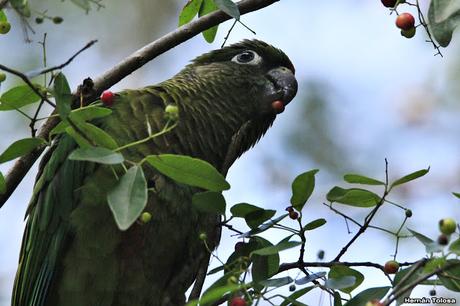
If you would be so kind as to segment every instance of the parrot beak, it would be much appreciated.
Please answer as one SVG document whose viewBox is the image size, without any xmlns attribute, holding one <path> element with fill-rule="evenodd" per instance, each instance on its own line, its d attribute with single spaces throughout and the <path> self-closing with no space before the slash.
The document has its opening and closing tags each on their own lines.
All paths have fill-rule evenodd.
<svg viewBox="0 0 460 306">
<path fill-rule="evenodd" d="M 272 108 L 276 113 L 280 113 L 284 111 L 284 107 L 295 97 L 298 88 L 297 81 L 295 77 L 293 72 L 289 69 L 285 67 L 278 67 L 271 70 L 267 73 L 267 79 L 269 79 L 273 86 L 274 92 L 272 103 Z"/>
<path fill-rule="evenodd" d="M 275 88 L 276 94 L 276 100 L 282 102 L 285 107 L 295 96 L 297 92 L 298 88 L 298 84 L 293 72 L 289 69 L 285 67 L 278 67 L 271 70 L 267 73 L 267 77 L 273 84 Z"/>
</svg>

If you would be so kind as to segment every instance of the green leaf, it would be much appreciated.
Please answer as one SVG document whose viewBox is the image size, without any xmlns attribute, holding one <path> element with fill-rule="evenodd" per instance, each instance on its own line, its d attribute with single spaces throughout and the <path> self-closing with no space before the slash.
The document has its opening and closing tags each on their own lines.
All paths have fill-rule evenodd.
<svg viewBox="0 0 460 306">
<path fill-rule="evenodd" d="M 372 185 L 384 185 L 386 184 L 378 180 L 364 176 L 357 174 L 347 174 L 345 175 L 344 176 L 344 180 L 349 183 L 359 184 Z"/>
<path fill-rule="evenodd" d="M 90 2 L 89 0 L 71 0 L 71 2 L 72 2 L 79 7 L 87 12 L 91 9 Z"/>
<path fill-rule="evenodd" d="M 74 127 L 70 127 L 71 130 L 73 130 L 88 143 L 88 140 L 90 140 L 91 144 L 99 146 L 113 150 L 119 147 L 116 142 L 108 133 L 94 125 L 86 122 L 71 121 L 77 126 L 78 130 L 77 132 Z M 66 132 L 68 132 L 68 128 L 66 128 Z M 72 138 L 75 134 L 71 134 Z M 81 135 L 83 133 L 84 137 Z M 76 140 L 78 143 L 77 139 Z"/>
<path fill-rule="evenodd" d="M 6 182 L 4 177 L 2 173 L 0 171 L 0 194 L 4 194 L 6 191 Z"/>
<path fill-rule="evenodd" d="M 358 271 L 343 265 L 336 265 L 332 267 L 331 268 L 328 274 L 329 279 L 343 279 L 343 282 L 347 281 L 343 278 L 350 276 L 354 278 L 354 280 L 352 284 L 348 286 L 343 286 L 340 288 L 336 287 L 335 289 L 340 289 L 341 291 L 349 294 L 350 293 L 361 284 L 364 280 L 364 275 Z"/>
<path fill-rule="evenodd" d="M 326 274 L 326 272 L 319 272 L 315 273 L 311 273 L 310 275 L 303 277 L 299 279 L 296 279 L 295 282 L 298 285 L 302 285 L 313 281 L 320 278 L 324 277 Z"/>
<path fill-rule="evenodd" d="M 414 236 L 416 238 L 425 246 L 426 250 L 427 253 L 438 252 L 442 251 L 443 249 L 443 247 L 433 240 L 416 231 L 412 230 L 408 228 L 408 229 Z"/>
<path fill-rule="evenodd" d="M 367 289 L 361 292 L 351 299 L 344 305 L 347 306 L 363 306 L 369 301 L 374 299 L 378 299 L 378 300 L 382 299 L 389 290 L 391 287 L 387 286 L 385 287 L 376 287 Z"/>
<path fill-rule="evenodd" d="M 380 197 L 374 193 L 370 191 L 363 189 L 356 188 L 346 189 L 340 188 L 342 187 L 334 186 L 328 193 L 326 197 L 328 201 L 333 202 L 337 202 L 339 203 L 357 207 L 372 207 L 376 205 L 380 202 Z"/>
<path fill-rule="evenodd" d="M 240 16 L 239 8 L 238 7 L 233 1 L 229 0 L 214 0 L 215 4 L 223 11 L 228 15 L 236 19 L 237 20 L 239 20 Z"/>
<path fill-rule="evenodd" d="M 170 154 L 163 154 L 159 155 L 150 155 L 145 158 L 147 162 L 163 174 L 180 183 L 198 187 L 213 191 L 220 191 L 229 189 L 230 185 L 220 173 L 210 164 L 205 161 L 187 156 Z"/>
<path fill-rule="evenodd" d="M 56 75 L 54 82 L 54 94 L 58 113 L 61 119 L 64 120 L 66 119 L 71 110 L 72 96 L 70 88 L 66 78 L 62 72 L 61 72 Z"/>
<path fill-rule="evenodd" d="M 39 146 L 46 143 L 44 139 L 40 138 L 27 138 L 16 141 L 7 148 L 0 156 L 0 163 L 6 162 L 29 153 Z"/>
<path fill-rule="evenodd" d="M 189 0 L 183 8 L 179 16 L 179 26 L 181 26 L 190 22 L 198 13 L 202 4 L 203 0 Z"/>
<path fill-rule="evenodd" d="M 246 222 L 251 229 L 258 227 L 261 224 L 275 215 L 276 211 L 274 210 L 266 210 L 262 208 L 250 204 L 244 203 L 238 203 L 233 206 L 230 210 L 234 217 L 240 217 L 245 218 Z"/>
<path fill-rule="evenodd" d="M 90 148 L 78 148 L 69 155 L 69 159 L 72 160 L 88 161 L 93 162 L 104 164 L 121 164 L 124 160 L 123 155 L 119 153 L 114 152 L 108 149 L 100 147 L 92 147 Z"/>
<path fill-rule="evenodd" d="M 85 107 L 76 109 L 71 111 L 69 115 L 69 118 L 74 121 L 81 122 L 89 121 L 98 118 L 106 117 L 112 113 L 112 110 L 108 108 L 93 106 Z M 59 134 L 65 132 L 65 130 L 70 124 L 66 121 L 61 121 L 58 125 L 51 130 L 50 135 Z"/>
<path fill-rule="evenodd" d="M 0 111 L 5 111 L 18 109 L 27 105 L 38 102 L 40 98 L 33 90 L 30 86 L 26 85 L 20 85 L 10 89 L 1 95 L 0 100 Z M 36 87 L 38 88 L 38 84 Z"/>
<path fill-rule="evenodd" d="M 430 168 L 429 166 L 427 169 L 423 169 L 409 174 L 397 180 L 392 183 L 390 189 L 398 185 L 400 185 L 416 179 L 421 177 L 425 175 L 429 172 Z"/>
<path fill-rule="evenodd" d="M 128 170 L 121 178 L 116 186 L 108 193 L 107 198 L 109 206 L 114 216 L 116 223 L 120 230 L 126 230 L 133 224 L 143 211 L 147 203 L 147 185 L 145 177 L 141 167 L 136 165 Z"/>
<path fill-rule="evenodd" d="M 219 192 L 209 191 L 203 192 L 195 193 L 192 198 L 192 203 L 197 210 L 206 213 L 221 214 L 221 215 L 225 214 L 226 203 L 223 195 Z"/>
<path fill-rule="evenodd" d="M 203 0 L 203 1 L 198 14 L 199 17 L 206 15 L 218 9 L 217 5 L 214 2 L 214 0 Z M 218 28 L 218 24 L 202 32 L 203 35 L 205 39 L 208 43 L 212 43 L 215 39 Z"/>
<path fill-rule="evenodd" d="M 291 277 L 287 276 L 288 277 L 277 278 L 265 280 L 259 283 L 265 287 L 279 287 L 284 286 L 293 282 L 293 280 Z"/>
<path fill-rule="evenodd" d="M 310 291 L 314 288 L 316 287 L 312 286 L 309 286 L 311 287 L 306 287 L 296 291 L 297 292 L 292 293 L 289 297 L 285 298 L 285 300 L 279 305 L 282 306 L 288 306 L 290 303 L 294 303 L 291 301 L 297 301 L 295 300 L 301 297 Z"/>
<path fill-rule="evenodd" d="M 339 278 L 330 278 L 326 280 L 324 286 L 331 289 L 338 289 L 343 291 L 344 290 L 351 287 L 355 284 L 356 280 L 355 276 L 343 276 Z"/>
<path fill-rule="evenodd" d="M 460 292 L 460 260 L 454 259 L 448 259 L 446 265 L 456 265 L 451 268 L 446 269 L 442 272 L 437 274 L 439 275 L 438 276 L 444 286 L 448 289 L 456 292 Z"/>
<path fill-rule="evenodd" d="M 456 0 L 432 0 L 429 7 L 428 12 L 428 20 L 429 28 L 431 33 L 439 44 L 443 47 L 447 47 L 451 41 L 454 30 L 460 25 L 460 3 Z"/>
<path fill-rule="evenodd" d="M 5 14 L 3 9 L 1 10 L 0 11 L 0 22 L 7 22 L 8 20 L 6 14 Z"/>
<path fill-rule="evenodd" d="M 271 246 L 260 249 L 253 251 L 251 256 L 254 255 L 258 255 L 265 256 L 270 255 L 277 254 L 281 251 L 295 247 L 303 243 L 295 241 L 286 241 L 278 244 L 274 246 Z"/>
<path fill-rule="evenodd" d="M 324 225 L 327 221 L 325 219 L 321 218 L 314 220 L 305 225 L 303 229 L 306 230 L 313 230 Z"/>
<path fill-rule="evenodd" d="M 303 207 L 311 195 L 314 189 L 315 185 L 315 174 L 320 170 L 315 169 L 310 171 L 303 173 L 297 176 L 294 180 L 292 184 L 292 196 L 290 200 L 291 204 L 298 210 L 301 211 Z"/>
<path fill-rule="evenodd" d="M 431 257 L 426 263 L 423 268 L 423 272 L 426 274 L 432 273 L 433 272 L 437 269 L 443 267 L 447 262 L 445 257 Z"/>
<path fill-rule="evenodd" d="M 255 282 L 259 282 L 268 279 L 274 275 L 278 272 L 279 264 L 280 259 L 278 254 L 268 255 L 267 256 L 255 255 L 252 256 L 252 277 Z M 274 246 L 269 241 L 264 239 L 260 237 L 255 237 L 253 238 L 258 244 L 258 249 L 262 249 L 267 247 Z"/>
<path fill-rule="evenodd" d="M 213 288 L 210 290 L 205 292 L 199 300 L 194 300 L 187 303 L 186 306 L 208 305 L 218 300 L 225 295 L 240 290 L 242 287 L 242 285 L 235 284 L 231 284 L 229 285 L 221 286 Z"/>
<path fill-rule="evenodd" d="M 230 208 L 230 212 L 231 212 L 233 217 L 239 217 L 243 218 L 250 213 L 256 211 L 260 210 L 264 210 L 264 209 L 254 205 L 246 203 L 239 203 L 234 205 Z"/>
<path fill-rule="evenodd" d="M 456 255 L 460 255 L 460 238 L 451 243 L 449 247 L 449 251 L 450 251 L 456 254 Z"/>
<path fill-rule="evenodd" d="M 460 193 L 452 192 L 454 193 L 452 193 L 455 197 L 460 198 Z"/>
<path fill-rule="evenodd" d="M 75 129 L 69 126 L 65 130 L 65 132 L 73 138 L 81 148 L 89 148 L 93 147 L 93 145 L 89 143 L 87 139 L 86 139 L 79 133 L 74 130 Z"/>
<path fill-rule="evenodd" d="M 400 288 L 405 286 L 411 283 L 420 277 L 424 275 L 422 266 L 421 268 L 420 266 L 417 271 L 413 272 L 412 272 L 415 266 L 410 266 L 410 267 L 403 269 L 399 270 L 396 274 L 394 280 L 394 285 L 399 287 Z M 405 302 L 404 301 L 405 298 L 410 296 L 412 289 L 410 289 L 397 298 L 397 305 L 401 305 Z M 412 274 L 408 277 L 407 278 L 408 273 Z"/>
</svg>

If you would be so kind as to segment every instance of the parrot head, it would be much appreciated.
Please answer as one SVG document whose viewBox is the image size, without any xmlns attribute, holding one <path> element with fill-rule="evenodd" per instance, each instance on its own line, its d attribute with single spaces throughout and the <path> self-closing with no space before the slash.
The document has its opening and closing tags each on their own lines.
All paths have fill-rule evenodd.
<svg viewBox="0 0 460 306">
<path fill-rule="evenodd" d="M 201 55 L 196 58 L 180 72 L 162 85 L 168 92 L 181 98 L 178 106 L 180 110 L 179 129 L 183 129 L 183 133 L 198 133 L 199 150 L 192 151 L 198 157 L 203 158 L 226 172 L 232 163 L 242 154 L 253 146 L 265 133 L 272 124 L 275 118 L 296 95 L 298 87 L 293 64 L 284 52 L 260 40 L 246 40 Z M 181 120 L 185 124 L 181 127 Z"/>
</svg>

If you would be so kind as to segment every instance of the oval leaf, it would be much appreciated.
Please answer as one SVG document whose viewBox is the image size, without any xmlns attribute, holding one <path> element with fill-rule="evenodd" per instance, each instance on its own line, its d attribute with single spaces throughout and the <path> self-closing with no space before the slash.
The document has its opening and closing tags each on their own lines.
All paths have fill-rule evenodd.
<svg viewBox="0 0 460 306">
<path fill-rule="evenodd" d="M 198 14 L 199 16 L 200 17 L 210 13 L 218 9 L 217 5 L 214 2 L 214 0 L 203 0 L 203 1 Z M 212 43 L 215 39 L 218 28 L 218 24 L 202 32 L 202 34 L 205 39 L 208 43 Z"/>
<path fill-rule="evenodd" d="M 130 168 L 121 178 L 116 186 L 108 193 L 107 198 L 109 206 L 114 216 L 116 223 L 120 230 L 126 230 L 133 224 L 143 211 L 147 203 L 147 185 L 142 168 L 136 165 Z"/>
<path fill-rule="evenodd" d="M 364 275 L 358 271 L 343 265 L 336 265 L 332 267 L 331 268 L 328 274 L 329 279 L 342 279 L 345 277 L 353 277 L 354 279 L 353 283 L 348 286 L 337 287 L 334 289 L 340 289 L 341 291 L 349 294 L 350 293 L 361 284 L 364 280 Z"/>
<path fill-rule="evenodd" d="M 229 189 L 230 185 L 225 179 L 212 165 L 205 161 L 187 156 L 171 154 L 162 154 L 160 155 L 150 155 L 146 158 L 147 162 L 155 168 L 161 173 L 180 183 L 203 188 L 212 191 L 220 191 Z"/>
<path fill-rule="evenodd" d="M 324 225 L 327 221 L 325 219 L 321 218 L 314 220 L 305 225 L 303 229 L 306 230 L 313 230 Z"/>
<path fill-rule="evenodd" d="M 279 263 L 280 259 L 278 253 L 270 255 L 265 256 L 255 255 L 252 256 L 252 270 L 253 281 L 257 282 L 265 280 L 271 277 L 277 273 L 279 268 Z M 268 247 L 273 246 L 269 241 L 260 237 L 254 237 L 252 240 L 257 242 L 259 250 L 260 249 Z"/>
<path fill-rule="evenodd" d="M 416 179 L 425 175 L 429 172 L 430 168 L 429 166 L 427 169 L 423 169 L 409 174 L 393 182 L 390 188 L 390 189 L 398 185 L 400 185 Z"/>
<path fill-rule="evenodd" d="M 66 119 L 71 110 L 72 96 L 70 88 L 66 78 L 62 72 L 61 72 L 56 75 L 54 82 L 54 95 L 56 103 L 57 110 L 61 119 L 64 120 Z"/>
<path fill-rule="evenodd" d="M 330 278 L 326 280 L 324 285 L 328 288 L 333 289 L 337 289 L 342 290 L 350 287 L 354 285 L 356 281 L 356 280 L 355 276 L 343 276 L 339 278 Z"/>
<path fill-rule="evenodd" d="M 344 180 L 349 183 L 359 184 L 372 185 L 382 185 L 386 184 L 378 180 L 364 176 L 357 174 L 347 174 L 345 175 L 344 176 Z"/>
<path fill-rule="evenodd" d="M 416 238 L 425 246 L 426 250 L 427 253 L 438 252 L 442 251 L 443 250 L 443 246 L 440 246 L 438 243 L 422 234 L 408 228 L 408 229 L 414 236 Z"/>
<path fill-rule="evenodd" d="M 391 287 L 387 286 L 385 287 L 376 287 L 367 289 L 361 292 L 346 303 L 345 306 L 361 306 L 365 305 L 368 301 L 375 299 L 379 300 L 383 298 L 389 290 Z"/>
<path fill-rule="evenodd" d="M 315 169 L 301 174 L 295 178 L 292 184 L 292 196 L 290 200 L 291 204 L 298 210 L 301 211 L 303 207 L 311 195 L 314 189 L 315 185 L 315 174 L 320 170 Z"/>
<path fill-rule="evenodd" d="M 188 23 L 196 16 L 199 11 L 202 4 L 203 0 L 189 0 L 183 8 L 179 16 L 179 26 L 181 26 Z"/>
<path fill-rule="evenodd" d="M 224 197 L 220 192 L 207 191 L 205 192 L 195 193 L 192 198 L 192 203 L 197 210 L 206 213 L 225 214 L 226 203 Z"/>
<path fill-rule="evenodd" d="M 340 187 L 336 186 L 329 191 L 327 195 L 327 200 L 331 202 L 335 202 L 352 206 L 359 207 L 372 207 L 376 205 L 380 201 L 380 197 L 374 193 L 370 191 L 358 188 L 344 189 Z"/>
<path fill-rule="evenodd" d="M 21 85 L 12 88 L 4 93 L 0 98 L 0 111 L 14 110 L 30 104 L 38 102 L 41 98 L 27 85 Z"/>
<path fill-rule="evenodd" d="M 119 153 L 114 152 L 108 149 L 100 147 L 93 147 L 89 148 L 79 148 L 75 150 L 69 155 L 69 159 L 72 160 L 88 161 L 93 162 L 104 164 L 121 164 L 124 160 L 123 155 Z"/>
<path fill-rule="evenodd" d="M 250 213 L 255 211 L 262 210 L 264 209 L 251 204 L 245 203 L 239 203 L 234 205 L 230 208 L 230 212 L 231 212 L 233 217 L 239 217 L 243 218 Z"/>
<path fill-rule="evenodd" d="M 29 153 L 39 146 L 46 143 L 44 139 L 40 138 L 26 138 L 17 141 L 10 145 L 0 156 L 0 163 L 6 162 Z"/>
<path fill-rule="evenodd" d="M 220 9 L 230 16 L 236 19 L 237 20 L 239 20 L 240 16 L 239 8 L 238 7 L 233 1 L 229 0 L 214 0 L 215 3 L 219 8 Z"/>
<path fill-rule="evenodd" d="M 438 43 L 443 47 L 447 47 L 451 41 L 454 30 L 460 25 L 460 3 L 456 0 L 432 0 L 429 7 L 428 12 L 428 22 L 430 31 Z"/>
<path fill-rule="evenodd" d="M 112 113 L 112 109 L 100 107 L 93 106 L 89 107 L 79 108 L 70 112 L 69 117 L 71 120 L 80 122 L 89 121 L 98 118 L 106 117 Z M 69 123 L 65 121 L 61 121 L 58 125 L 51 130 L 50 135 L 59 134 L 65 132 L 65 130 L 69 125 Z"/>
<path fill-rule="evenodd" d="M 277 278 L 265 280 L 259 283 L 265 287 L 280 287 L 289 284 L 293 282 L 293 280 L 291 277 L 287 276 L 288 277 Z"/>
</svg>

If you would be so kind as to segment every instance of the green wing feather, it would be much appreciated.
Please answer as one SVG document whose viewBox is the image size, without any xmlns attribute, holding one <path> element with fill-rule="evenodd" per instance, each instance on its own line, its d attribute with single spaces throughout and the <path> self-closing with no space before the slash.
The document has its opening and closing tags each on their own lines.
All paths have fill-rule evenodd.
<svg viewBox="0 0 460 306">
<path fill-rule="evenodd" d="M 62 251 L 69 228 L 69 214 L 77 203 L 79 195 L 75 190 L 80 186 L 91 167 L 86 163 L 68 160 L 67 157 L 76 147 L 75 143 L 69 136 L 63 135 L 53 146 L 48 153 L 49 159 L 42 167 L 35 186 L 33 196 L 28 209 L 28 219 L 23 239 L 18 271 L 15 281 L 13 294 L 12 305 L 32 305 L 36 306 L 45 305 L 46 293 L 54 273 L 56 262 Z"/>
<path fill-rule="evenodd" d="M 87 179 L 95 174 L 96 165 L 92 163 L 68 160 L 68 155 L 78 146 L 69 135 L 61 135 L 54 143 L 42 160 L 30 204 L 27 210 L 27 224 L 23 238 L 18 268 L 13 289 L 12 306 L 47 306 L 47 296 L 49 291 L 62 268 L 62 259 L 65 255 L 66 246 L 71 243 L 73 230 L 71 220 L 71 214 L 80 203 L 82 196 L 82 187 Z M 150 123 L 152 129 L 160 129 L 163 122 L 162 117 L 164 106 L 164 100 L 158 97 L 162 94 L 152 88 L 137 91 L 129 90 L 118 94 L 117 101 L 112 115 L 95 123 L 107 131 L 119 141 L 121 145 L 144 138 L 148 135 L 146 120 Z M 124 153 L 132 160 L 136 160 L 151 151 L 147 146 L 141 146 Z"/>
</svg>

